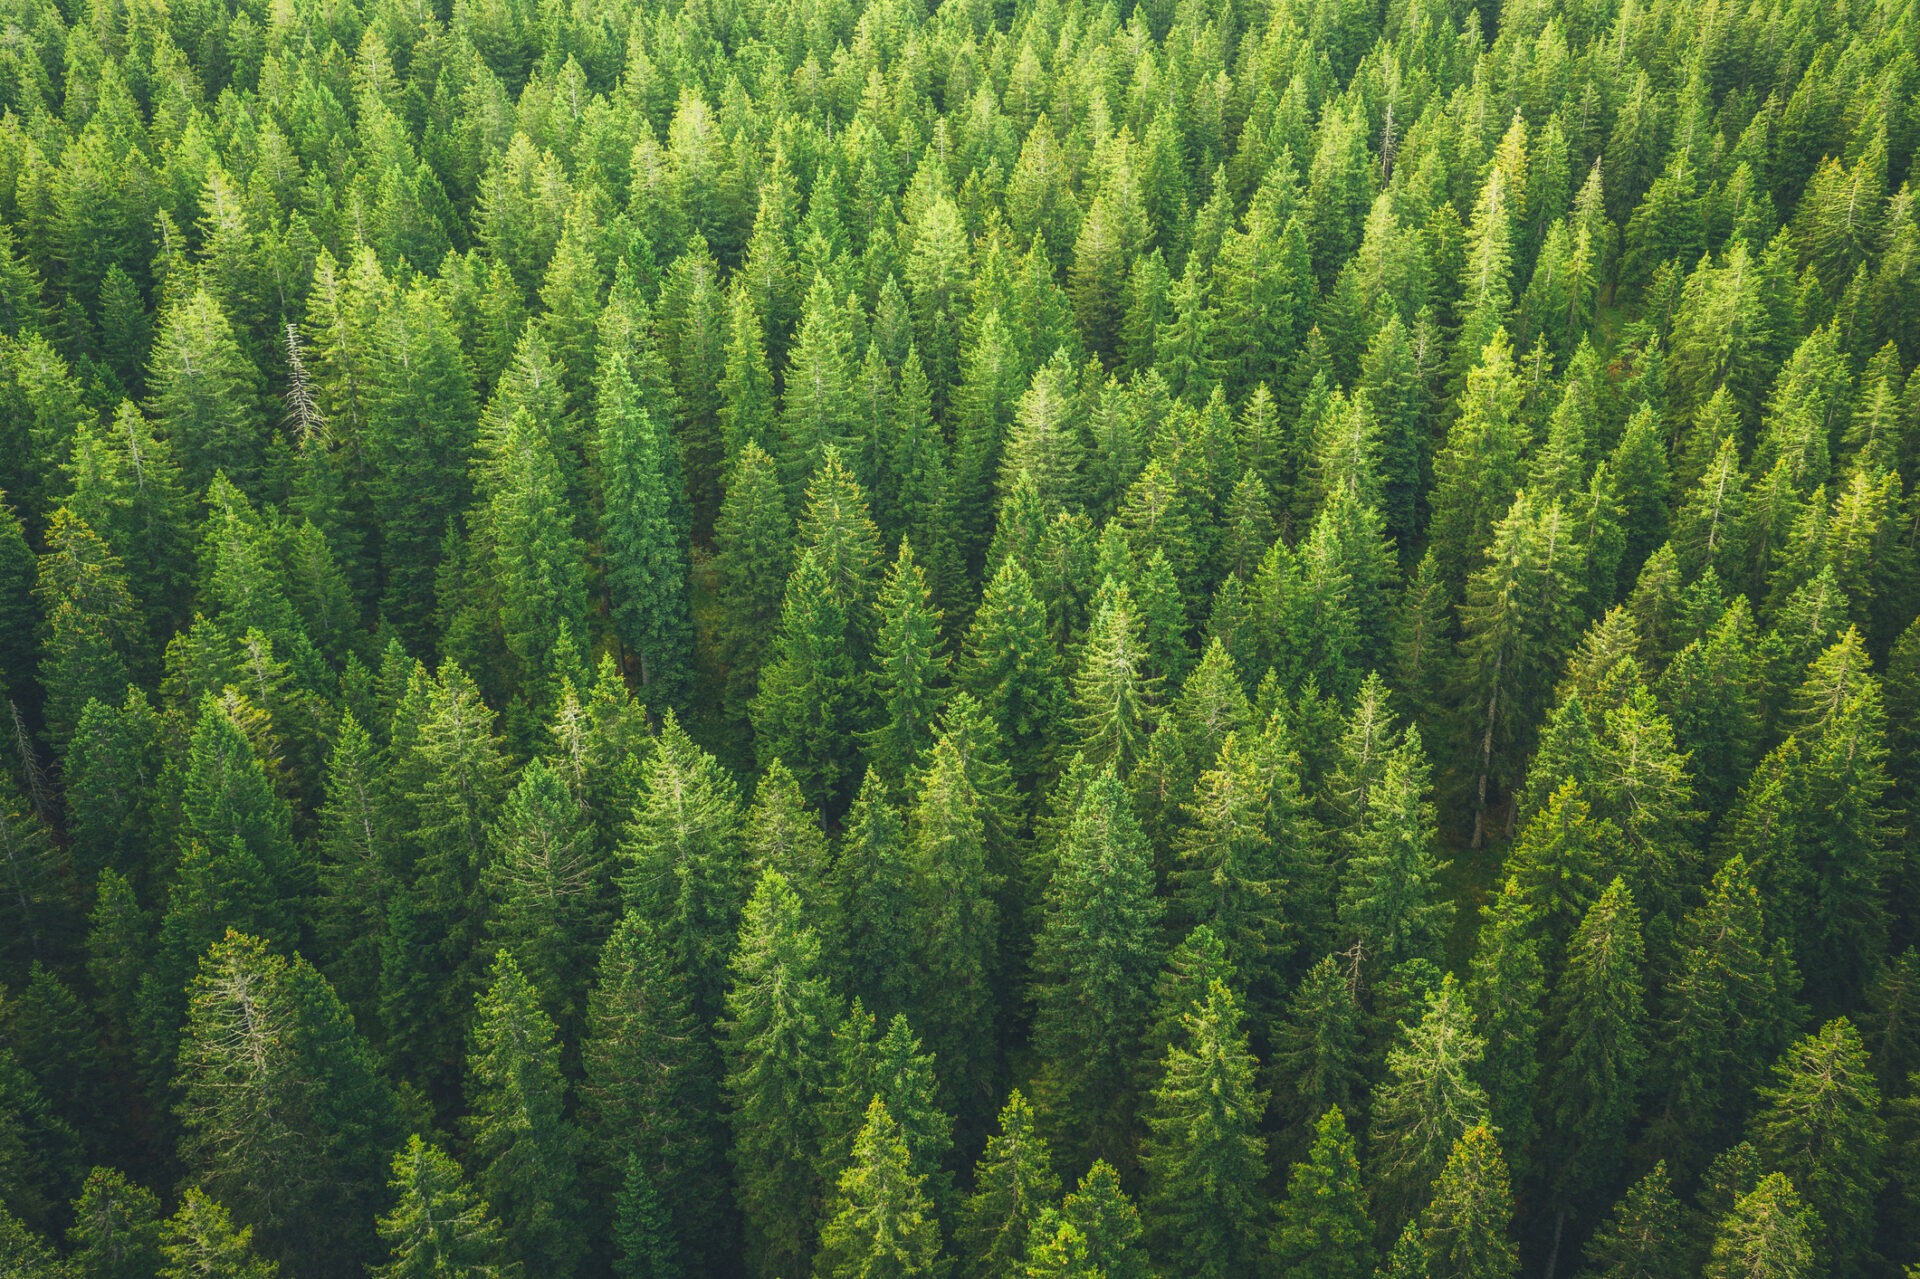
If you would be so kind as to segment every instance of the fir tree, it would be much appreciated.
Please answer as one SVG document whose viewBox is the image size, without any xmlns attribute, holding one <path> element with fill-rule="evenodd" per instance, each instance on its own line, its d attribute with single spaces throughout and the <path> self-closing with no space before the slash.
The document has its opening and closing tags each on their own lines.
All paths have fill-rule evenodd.
<svg viewBox="0 0 1920 1279">
<path fill-rule="evenodd" d="M 1761 1180 L 1751 1193 L 1742 1196 L 1716 1229 L 1711 1255 L 1704 1272 L 1708 1279 L 1733 1279 L 1737 1276 L 1759 1279 L 1803 1279 L 1821 1273 L 1816 1257 L 1817 1219 L 1784 1175 L 1776 1171 Z"/>
<path fill-rule="evenodd" d="M 160 1244 L 163 1219 L 158 1197 L 113 1168 L 97 1167 L 92 1170 L 74 1206 L 73 1223 L 67 1234 L 73 1249 L 69 1263 L 77 1279 L 144 1279 L 157 1273 L 162 1263 Z"/>
<path fill-rule="evenodd" d="M 1664 1160 L 1650 1171 L 1633 1184 L 1589 1240 L 1584 1253 L 1586 1272 L 1596 1279 L 1676 1279 L 1686 1273 L 1683 1256 L 1672 1245 L 1680 1233 L 1682 1207 L 1674 1195 Z"/>
<path fill-rule="evenodd" d="M 873 684 L 882 722 L 868 737 L 868 759 L 896 784 L 905 779 L 931 745 L 948 663 L 940 635 L 941 612 L 935 607 L 924 571 L 915 560 L 910 542 L 903 540 L 876 604 L 881 621 L 876 640 Z"/>
</svg>

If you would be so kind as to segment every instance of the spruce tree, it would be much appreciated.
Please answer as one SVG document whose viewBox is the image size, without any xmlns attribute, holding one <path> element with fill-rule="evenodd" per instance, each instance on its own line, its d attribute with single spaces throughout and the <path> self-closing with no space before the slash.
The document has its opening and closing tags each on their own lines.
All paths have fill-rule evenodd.
<svg viewBox="0 0 1920 1279">
<path fill-rule="evenodd" d="M 949 662 L 940 635 L 941 614 L 934 604 L 925 572 L 916 560 L 910 543 L 903 539 L 876 603 L 880 621 L 875 643 L 873 685 L 879 718 L 866 740 L 869 761 L 897 786 L 916 768 L 931 743 Z"/>
<path fill-rule="evenodd" d="M 1280 1117 L 1294 1130 L 1293 1149 L 1304 1149 L 1308 1130 L 1331 1112 L 1359 1114 L 1363 1095 L 1363 1015 L 1352 984 L 1356 974 L 1335 955 L 1326 955 L 1309 968 L 1290 997 L 1284 1018 L 1272 1031 L 1271 1077 L 1275 1084 L 1275 1104 Z"/>
<path fill-rule="evenodd" d="M 823 1225 L 813 1273 L 821 1279 L 853 1279 L 882 1272 L 906 1279 L 943 1275 L 946 1270 L 939 1223 L 926 1196 L 925 1175 L 914 1171 L 911 1151 L 900 1126 L 877 1095 L 871 1103 Z"/>
<path fill-rule="evenodd" d="M 1774 1085 L 1759 1089 L 1760 1110 L 1751 1121 L 1752 1139 L 1766 1166 L 1786 1175 L 1803 1196 L 1814 1218 L 1813 1243 L 1822 1268 L 1834 1275 L 1858 1274 L 1872 1229 L 1875 1203 L 1886 1175 L 1881 1165 L 1887 1142 L 1885 1121 L 1879 1111 L 1880 1093 L 1857 1029 L 1843 1017 L 1794 1043 L 1773 1066 Z"/>
<path fill-rule="evenodd" d="M 94 1167 L 75 1203 L 68 1240 L 72 1248 L 70 1263 L 75 1279 L 147 1279 L 157 1273 L 162 1263 L 160 1241 L 163 1219 L 158 1197 L 113 1168 Z"/>
<path fill-rule="evenodd" d="M 653 923 L 686 988 L 695 1020 L 709 1025 L 722 1011 L 727 959 L 732 950 L 746 896 L 746 868 L 739 794 L 733 779 L 710 754 L 699 748 L 669 713 L 653 751 L 643 767 L 643 793 L 617 853 L 623 868 L 617 880 L 627 909 L 638 909 Z"/>
<path fill-rule="evenodd" d="M 1623 880 L 1616 878 L 1585 916 L 1570 945 L 1567 965 L 1554 989 L 1550 1018 L 1556 1027 L 1555 1062 L 1548 1082 L 1550 1165 L 1562 1208 L 1593 1200 L 1613 1183 L 1624 1155 L 1648 1051 L 1643 997 L 1644 953 L 1638 910 Z"/>
<path fill-rule="evenodd" d="M 1685 1258 L 1672 1244 L 1680 1234 L 1683 1209 L 1672 1190 L 1665 1160 L 1659 1162 L 1644 1176 L 1633 1184 L 1589 1240 L 1584 1251 L 1585 1273 L 1597 1279 L 1677 1279 L 1686 1273 Z"/>
<path fill-rule="evenodd" d="M 699 1262 L 722 1229 L 718 1222 L 724 1204 L 722 1136 L 715 1121 L 718 1061 L 710 1038 L 694 1018 L 685 985 L 657 929 L 640 910 L 628 910 L 603 949 L 594 986 L 588 995 L 586 1032 L 581 1051 L 583 1077 L 578 1092 L 588 1182 L 604 1203 L 613 1198 L 616 1222 L 629 1186 L 643 1183 L 660 1204 L 666 1241 L 689 1262 Z"/>
<path fill-rule="evenodd" d="M 1057 1147 L 1111 1159 L 1122 1158 L 1131 1121 L 1130 1071 L 1137 1029 L 1146 1015 L 1150 976 L 1160 967 L 1159 918 L 1151 854 L 1119 780 L 1110 766 L 1086 788 L 1057 859 L 1046 895 L 1044 921 L 1034 947 L 1034 1045 L 1043 1063 L 1035 1089 Z"/>
<path fill-rule="evenodd" d="M 1367 1215 L 1366 1196 L 1353 1141 L 1339 1107 L 1329 1107 L 1316 1123 L 1313 1142 L 1305 1160 L 1292 1166 L 1285 1198 L 1280 1205 L 1273 1238 L 1273 1263 L 1287 1274 L 1312 1279 L 1366 1279 L 1371 1274 L 1373 1229 Z"/>
<path fill-rule="evenodd" d="M 388 1262 L 371 1270 L 378 1279 L 489 1279 L 507 1272 L 507 1247 L 500 1221 L 492 1216 L 488 1204 L 474 1195 L 459 1165 L 445 1152 L 414 1134 L 393 1159 L 390 1187 L 396 1197 L 393 1209 L 378 1219 L 378 1234 L 390 1250 Z"/>
<path fill-rule="evenodd" d="M 1823 1272 L 1815 1251 L 1820 1227 L 1818 1219 L 1783 1173 L 1775 1172 L 1763 1178 L 1751 1192 L 1741 1197 L 1716 1227 L 1711 1256 L 1703 1273 L 1710 1279 L 1805 1279 Z"/>
<path fill-rule="evenodd" d="M 1248 1048 L 1237 1000 L 1225 984 L 1215 981 L 1204 998 L 1184 1019 L 1185 1039 L 1167 1049 L 1161 1077 L 1146 1111 L 1148 1134 L 1140 1159 L 1147 1178 L 1146 1217 L 1156 1251 L 1195 1279 L 1210 1279 L 1244 1273 L 1256 1266 L 1267 1237 L 1267 1208 L 1257 1189 L 1264 1170 L 1266 1141 L 1259 1133 L 1268 1095 L 1255 1087 L 1256 1062 Z"/>
<path fill-rule="evenodd" d="M 725 1092 L 734 1136 L 732 1148 L 737 1199 L 745 1219 L 747 1256 L 753 1272 L 769 1277 L 802 1271 L 813 1254 L 821 1193 L 814 1157 L 820 1138 L 812 1119 L 829 1080 L 832 1026 L 837 1019 L 833 996 L 822 972 L 819 941 L 803 920 L 801 901 L 778 870 L 763 874 L 742 916 L 721 1032 L 726 1056 Z"/>
<path fill-rule="evenodd" d="M 689 604 L 688 528 L 690 519 L 677 449 L 666 422 L 656 422 L 645 406 L 621 352 L 605 352 L 597 372 L 598 464 L 602 486 L 601 549 L 611 613 L 623 644 L 637 658 L 639 687 L 650 703 L 683 706 L 692 689 L 693 631 Z"/>
<path fill-rule="evenodd" d="M 263 1251 L 333 1274 L 352 1274 L 371 1259 L 371 1214 L 381 1195 L 387 1154 L 397 1137 L 398 1108 L 369 1048 L 325 980 L 302 960 L 284 961 L 256 939 L 230 932 L 205 955 L 189 992 L 175 1084 L 183 1130 L 181 1152 L 196 1185 L 221 1198 L 261 1237 Z"/>
<path fill-rule="evenodd" d="M 1421 1218 L 1423 1242 L 1429 1257 L 1428 1273 L 1436 1279 L 1509 1279 L 1518 1272 L 1519 1254 L 1510 1237 L 1513 1204 L 1506 1165 L 1491 1129 L 1484 1122 L 1466 1130 L 1456 1142 Z"/>
<path fill-rule="evenodd" d="M 1033 1113 L 1022 1094 L 1016 1088 L 999 1114 L 998 1132 L 989 1137 L 974 1170 L 974 1189 L 963 1205 L 954 1237 L 967 1279 L 1014 1279 L 1023 1273 L 1032 1233 L 1060 1191 L 1049 1147 L 1036 1130 Z"/>
<path fill-rule="evenodd" d="M 1416 1214 L 1463 1134 L 1486 1121 L 1487 1095 L 1473 1073 L 1485 1054 L 1486 1042 L 1473 1030 L 1468 1003 L 1450 973 L 1427 997 L 1418 1023 L 1402 1026 L 1399 1041 L 1387 1052 L 1387 1075 L 1375 1089 L 1371 1103 L 1373 1160 L 1383 1221 L 1402 1221 Z"/>
<path fill-rule="evenodd" d="M 721 657 L 727 668 L 726 698 L 730 713 L 743 718 L 758 689 L 761 670 L 773 653 L 791 561 L 791 519 L 773 459 L 757 445 L 749 443 L 735 459 L 725 482 L 725 493 L 715 530 L 715 568 L 721 615 L 717 638 Z"/>
<path fill-rule="evenodd" d="M 540 1009 L 540 993 L 526 980 L 510 952 L 502 951 L 493 962 L 489 985 L 477 1000 L 467 1055 L 466 1130 L 475 1191 L 499 1212 L 514 1260 L 559 1276 L 571 1275 L 583 1256 L 586 1240 L 579 1231 L 578 1134 L 565 1109 L 565 1082 L 560 1071 L 560 1046 L 552 1020 Z"/>
<path fill-rule="evenodd" d="M 158 1272 L 159 1279 L 276 1279 L 280 1271 L 277 1263 L 257 1256 L 252 1247 L 253 1231 L 248 1225 L 236 1228 L 225 1207 L 196 1187 L 187 1189 L 176 1212 L 168 1218 L 162 1229 L 160 1248 L 164 1261 Z"/>
</svg>

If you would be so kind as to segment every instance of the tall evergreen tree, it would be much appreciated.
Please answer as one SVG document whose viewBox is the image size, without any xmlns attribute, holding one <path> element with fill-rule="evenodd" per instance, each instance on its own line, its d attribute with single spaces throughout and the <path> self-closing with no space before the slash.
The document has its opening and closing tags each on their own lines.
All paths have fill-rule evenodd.
<svg viewBox="0 0 1920 1279">
<path fill-rule="evenodd" d="M 1353 1142 L 1339 1107 L 1331 1107 L 1319 1118 L 1307 1159 L 1292 1166 L 1285 1199 L 1281 1202 L 1273 1239 L 1273 1261 L 1284 1273 L 1320 1279 L 1363 1279 L 1371 1273 L 1373 1229 L 1367 1215 L 1366 1195 Z"/>
<path fill-rule="evenodd" d="M 963 1205 L 955 1237 L 968 1279 L 1012 1279 L 1023 1272 L 1033 1231 L 1060 1191 L 1049 1147 L 1036 1130 L 1032 1110 L 1017 1088 L 999 1114 L 998 1132 L 990 1136 L 975 1169 L 974 1189 Z"/>
<path fill-rule="evenodd" d="M 638 683 L 649 702 L 683 706 L 692 689 L 693 633 L 689 604 L 688 512 L 678 453 L 666 422 L 656 422 L 645 406 L 621 351 L 604 352 L 597 374 L 598 463 L 602 486 L 601 549 L 612 616 L 623 644 L 638 660 Z"/>
<path fill-rule="evenodd" d="M 396 1197 L 393 1209 L 378 1220 L 379 1235 L 390 1250 L 389 1260 L 371 1271 L 379 1279 L 492 1279 L 507 1272 L 507 1247 L 500 1221 L 492 1216 L 487 1203 L 474 1195 L 457 1163 L 445 1152 L 414 1134 L 393 1158 L 391 1187 Z"/>
<path fill-rule="evenodd" d="M 578 1134 L 565 1108 L 565 1083 L 559 1068 L 560 1047 L 552 1020 L 541 1010 L 539 992 L 526 980 L 510 952 L 502 951 L 493 963 L 490 986 L 479 996 L 473 1021 L 468 1058 L 466 1126 L 476 1192 L 499 1210 L 513 1257 L 523 1265 L 561 1276 L 570 1275 L 581 1260 L 586 1241 L 575 1226 L 581 1200 L 578 1179 Z"/>
<path fill-rule="evenodd" d="M 1185 1040 L 1169 1048 L 1145 1118 L 1150 1132 L 1140 1157 L 1147 1176 L 1147 1221 L 1158 1252 L 1196 1279 L 1241 1274 L 1256 1266 L 1267 1237 L 1266 1204 L 1257 1191 L 1265 1163 L 1266 1140 L 1258 1133 L 1268 1096 L 1255 1087 L 1256 1062 L 1248 1048 L 1237 1000 L 1225 985 L 1216 981 L 1184 1020 Z"/>
</svg>

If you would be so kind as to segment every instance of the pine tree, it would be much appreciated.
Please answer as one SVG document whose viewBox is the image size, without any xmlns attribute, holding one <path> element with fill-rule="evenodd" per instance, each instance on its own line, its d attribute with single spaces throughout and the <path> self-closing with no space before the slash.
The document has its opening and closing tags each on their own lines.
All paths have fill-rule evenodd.
<svg viewBox="0 0 1920 1279">
<path fill-rule="evenodd" d="M 1057 859 L 1046 895 L 1044 923 L 1034 945 L 1034 1047 L 1043 1064 L 1035 1087 L 1050 1128 L 1061 1135 L 1055 1146 L 1110 1159 L 1123 1158 L 1133 1102 L 1129 1081 L 1136 1030 L 1147 1012 L 1150 976 L 1160 967 L 1159 920 L 1151 852 L 1111 766 L 1086 788 Z"/>
<path fill-rule="evenodd" d="M 1400 1041 L 1387 1052 L 1387 1076 L 1375 1089 L 1371 1106 L 1373 1151 L 1382 1220 L 1392 1222 L 1415 1215 L 1462 1135 L 1486 1121 L 1487 1095 L 1472 1073 L 1486 1051 L 1486 1042 L 1473 1030 L 1468 1003 L 1450 974 L 1426 998 L 1418 1023 L 1402 1026 Z"/>
<path fill-rule="evenodd" d="M 560 1048 L 553 1023 L 540 1008 L 540 995 L 522 974 L 511 953 L 502 951 L 493 962 L 489 984 L 476 1003 L 467 1062 L 467 1132 L 476 1192 L 499 1211 L 512 1254 L 521 1264 L 560 1276 L 570 1275 L 581 1259 L 586 1241 L 575 1227 L 580 1205 L 577 1131 L 565 1112 L 565 1084 L 559 1069 Z"/>
<path fill-rule="evenodd" d="M 1422 1218 L 1422 1238 L 1430 1259 L 1428 1273 L 1436 1279 L 1509 1279 L 1518 1272 L 1519 1256 L 1509 1236 L 1513 1206 L 1506 1165 L 1492 1131 L 1484 1122 L 1467 1129 L 1456 1141 Z"/>
<path fill-rule="evenodd" d="M 1836 1276 L 1858 1273 L 1866 1243 L 1871 1237 L 1875 1203 L 1885 1176 L 1881 1164 L 1887 1140 L 1884 1120 L 1879 1111 L 1880 1093 L 1859 1034 L 1850 1022 L 1840 1017 L 1793 1044 L 1773 1067 L 1775 1085 L 1758 1090 L 1763 1109 L 1752 1119 L 1752 1138 L 1767 1166 L 1785 1174 L 1802 1191 L 1815 1223 L 1812 1241 L 1823 1268 Z"/>
<path fill-rule="evenodd" d="M 813 1274 L 825 1279 L 850 1279 L 880 1273 L 902 1277 L 939 1276 L 946 1272 L 939 1222 L 926 1196 L 925 1175 L 912 1170 L 912 1154 L 900 1126 L 879 1097 L 874 1097 L 853 1147 L 851 1162 L 839 1178 L 837 1194 L 822 1228 Z"/>
<path fill-rule="evenodd" d="M 683 706 L 692 689 L 693 633 L 689 604 L 688 538 L 690 519 L 677 451 L 666 422 L 656 422 L 644 405 L 621 351 L 605 352 L 597 372 L 598 462 L 603 491 L 601 546 L 611 613 L 622 642 L 638 659 L 639 685 L 650 702 Z"/>
<path fill-rule="evenodd" d="M 389 1261 L 371 1271 L 379 1279 L 493 1279 L 508 1272 L 505 1239 L 500 1221 L 492 1216 L 487 1203 L 474 1195 L 457 1163 L 445 1152 L 414 1134 L 393 1159 L 390 1187 L 397 1197 L 393 1209 L 378 1220 L 379 1235 L 390 1250 Z"/>
<path fill-rule="evenodd" d="M 1266 1142 L 1259 1130 L 1268 1095 L 1254 1086 L 1257 1064 L 1248 1048 L 1237 1000 L 1224 984 L 1215 981 L 1202 1002 L 1184 1017 L 1185 1040 L 1170 1047 L 1145 1117 L 1149 1133 L 1140 1158 L 1147 1177 L 1147 1220 L 1160 1255 L 1181 1258 L 1183 1272 L 1201 1279 L 1244 1273 L 1256 1264 L 1266 1238 L 1266 1206 L 1256 1190 L 1264 1169 Z"/>
<path fill-rule="evenodd" d="M 1285 1199 L 1281 1202 L 1273 1238 L 1273 1261 L 1284 1273 L 1310 1279 L 1366 1279 L 1371 1273 L 1373 1229 L 1367 1215 L 1366 1195 L 1354 1146 L 1340 1108 L 1330 1106 L 1315 1124 L 1315 1135 L 1306 1159 L 1292 1166 Z"/>
<path fill-rule="evenodd" d="M 1480 1074 L 1488 1095 L 1488 1117 L 1516 1153 L 1514 1166 L 1528 1172 L 1527 1154 L 1537 1132 L 1536 1083 L 1540 1072 L 1539 1043 L 1547 992 L 1538 914 L 1524 899 L 1518 877 L 1510 877 L 1499 895 L 1490 905 L 1480 931 L 1466 989 L 1475 1013 L 1475 1027 L 1487 1045 Z"/>
<path fill-rule="evenodd" d="M 320 811 L 319 897 L 315 904 L 315 930 L 327 958 L 324 965 L 330 979 L 351 1007 L 369 1013 L 377 1010 L 380 957 L 390 904 L 396 890 L 400 858 L 398 834 L 390 827 L 391 806 L 382 784 L 379 749 L 350 710 L 342 720 L 328 761 L 325 800 Z"/>
<path fill-rule="evenodd" d="M 999 1114 L 998 1132 L 989 1137 L 975 1169 L 973 1191 L 962 1207 L 954 1238 L 968 1279 L 1013 1279 L 1022 1274 L 1032 1234 L 1060 1191 L 1049 1147 L 1036 1130 L 1033 1111 L 1016 1088 Z"/>
<path fill-rule="evenodd" d="M 256 1256 L 252 1247 L 253 1228 L 234 1226 L 225 1207 L 195 1186 L 184 1193 L 179 1209 L 166 1221 L 162 1231 L 160 1247 L 164 1263 L 158 1271 L 158 1279 L 276 1279 L 280 1269 L 276 1263 Z"/>
<path fill-rule="evenodd" d="M 734 1136 L 732 1149 L 738 1202 L 746 1221 L 747 1257 L 756 1274 L 799 1273 L 812 1255 L 821 1189 L 813 1156 L 820 1140 L 811 1119 L 829 1078 L 831 1029 L 837 1019 L 832 995 L 821 970 L 820 945 L 813 931 L 803 922 L 801 900 L 777 869 L 764 873 L 742 917 L 721 1033 L 727 1062 L 726 1093 Z"/>
</svg>

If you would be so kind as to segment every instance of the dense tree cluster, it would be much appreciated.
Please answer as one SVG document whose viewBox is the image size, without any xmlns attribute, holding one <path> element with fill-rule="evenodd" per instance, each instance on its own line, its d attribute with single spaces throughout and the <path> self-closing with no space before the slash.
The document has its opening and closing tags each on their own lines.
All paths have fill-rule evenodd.
<svg viewBox="0 0 1920 1279">
<path fill-rule="evenodd" d="M 0 1274 L 28 1279 L 1152 1279 L 1891 1279 L 1920 1265 L 1920 15 L 1915 0 L 944 0 L 0 0 Z"/>
</svg>

